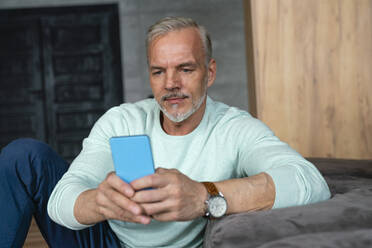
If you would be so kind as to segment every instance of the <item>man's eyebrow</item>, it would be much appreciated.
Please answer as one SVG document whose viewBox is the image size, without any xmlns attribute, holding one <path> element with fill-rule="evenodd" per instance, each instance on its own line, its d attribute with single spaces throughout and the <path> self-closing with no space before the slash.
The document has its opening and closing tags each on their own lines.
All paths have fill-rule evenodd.
<svg viewBox="0 0 372 248">
<path fill-rule="evenodd" d="M 182 63 L 177 66 L 177 68 L 190 67 L 195 67 L 198 65 L 196 63 L 192 62 L 184 62 L 186 63 Z"/>
<path fill-rule="evenodd" d="M 191 67 L 197 67 L 197 63 L 191 62 L 186 62 L 182 63 L 176 66 L 176 68 Z M 150 68 L 151 72 L 153 70 L 162 70 L 166 69 L 160 66 L 154 65 L 150 66 Z"/>
<path fill-rule="evenodd" d="M 150 70 L 162 70 L 165 68 L 158 66 L 150 66 Z"/>
</svg>

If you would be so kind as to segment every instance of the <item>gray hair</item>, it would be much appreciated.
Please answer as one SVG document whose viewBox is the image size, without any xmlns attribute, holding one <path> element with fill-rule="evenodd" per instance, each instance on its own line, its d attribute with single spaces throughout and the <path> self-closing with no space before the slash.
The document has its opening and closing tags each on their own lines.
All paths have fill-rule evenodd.
<svg viewBox="0 0 372 248">
<path fill-rule="evenodd" d="M 148 51 L 150 44 L 155 38 L 166 34 L 172 31 L 180 30 L 186 28 L 192 27 L 196 28 L 199 32 L 203 47 L 207 66 L 212 57 L 212 45 L 210 37 L 205 27 L 197 24 L 194 20 L 190 18 L 180 17 L 165 17 L 154 24 L 149 28 L 147 33 L 146 44 L 147 60 L 149 60 L 149 56 Z"/>
</svg>

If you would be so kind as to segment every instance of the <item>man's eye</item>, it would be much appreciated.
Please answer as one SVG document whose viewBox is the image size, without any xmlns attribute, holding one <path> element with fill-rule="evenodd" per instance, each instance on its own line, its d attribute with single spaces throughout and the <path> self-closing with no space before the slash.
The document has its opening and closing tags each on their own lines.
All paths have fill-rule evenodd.
<svg viewBox="0 0 372 248">
<path fill-rule="evenodd" d="M 182 71 L 182 72 L 189 73 L 193 71 L 192 69 L 183 68 Z"/>
<path fill-rule="evenodd" d="M 154 71 L 153 70 L 152 75 L 159 75 L 163 72 L 161 71 Z"/>
</svg>

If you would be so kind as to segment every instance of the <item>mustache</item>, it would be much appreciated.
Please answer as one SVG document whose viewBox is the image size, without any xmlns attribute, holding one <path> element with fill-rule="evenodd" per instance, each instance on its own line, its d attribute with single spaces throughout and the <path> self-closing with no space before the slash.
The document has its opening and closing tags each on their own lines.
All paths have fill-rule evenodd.
<svg viewBox="0 0 372 248">
<path fill-rule="evenodd" d="M 161 97 L 161 101 L 164 101 L 170 98 L 189 98 L 190 96 L 190 95 L 182 93 L 183 92 L 178 92 L 176 93 L 169 93 Z"/>
</svg>

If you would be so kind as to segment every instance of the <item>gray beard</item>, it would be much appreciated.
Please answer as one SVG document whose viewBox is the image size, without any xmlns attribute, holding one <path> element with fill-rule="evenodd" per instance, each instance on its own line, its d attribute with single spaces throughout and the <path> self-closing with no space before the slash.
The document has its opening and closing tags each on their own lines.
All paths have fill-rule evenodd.
<svg viewBox="0 0 372 248">
<path fill-rule="evenodd" d="M 175 115 L 173 115 L 166 111 L 165 107 L 164 109 L 158 102 L 158 105 L 161 110 L 167 117 L 169 119 L 173 122 L 178 123 L 179 123 L 185 120 L 191 116 L 193 114 L 200 108 L 206 97 L 206 91 L 204 94 L 195 105 L 193 104 L 191 109 L 188 112 L 184 113 L 178 113 Z M 178 104 L 174 104 L 172 107 L 173 109 L 178 108 Z"/>
</svg>

